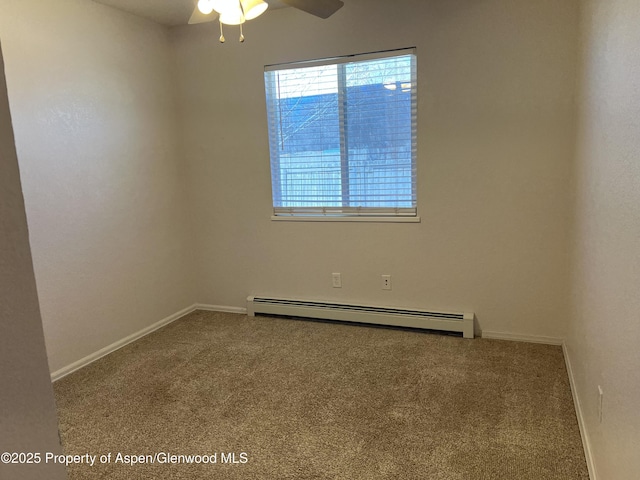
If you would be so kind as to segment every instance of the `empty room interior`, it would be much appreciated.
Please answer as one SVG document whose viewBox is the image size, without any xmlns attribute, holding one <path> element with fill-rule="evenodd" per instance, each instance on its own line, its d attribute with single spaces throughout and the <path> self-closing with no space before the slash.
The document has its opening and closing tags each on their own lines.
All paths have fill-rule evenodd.
<svg viewBox="0 0 640 480">
<path fill-rule="evenodd" d="M 250 20 L 248 1 L 237 2 L 246 18 L 241 30 L 223 15 L 196 13 L 194 0 L 0 0 L 0 42 L 3 74 L 0 78 L 0 423 L 1 479 L 169 478 L 460 479 L 464 478 L 632 480 L 640 477 L 640 57 L 640 4 L 635 0 L 348 0 L 324 19 L 310 11 L 333 0 L 272 2 L 264 14 Z"/>
</svg>

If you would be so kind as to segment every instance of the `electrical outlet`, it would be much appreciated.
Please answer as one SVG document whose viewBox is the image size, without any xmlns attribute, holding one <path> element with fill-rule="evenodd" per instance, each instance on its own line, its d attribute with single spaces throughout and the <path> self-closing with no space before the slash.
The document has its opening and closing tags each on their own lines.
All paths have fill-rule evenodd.
<svg viewBox="0 0 640 480">
<path fill-rule="evenodd" d="M 332 282 L 333 288 L 342 288 L 342 284 L 341 273 L 332 273 Z"/>
<path fill-rule="evenodd" d="M 391 290 L 391 275 L 382 275 L 382 289 L 385 290 Z"/>
<path fill-rule="evenodd" d="M 598 418 L 600 423 L 602 422 L 603 410 L 603 391 L 602 387 L 598 384 L 598 395 L 599 393 L 598 402 Z"/>
</svg>

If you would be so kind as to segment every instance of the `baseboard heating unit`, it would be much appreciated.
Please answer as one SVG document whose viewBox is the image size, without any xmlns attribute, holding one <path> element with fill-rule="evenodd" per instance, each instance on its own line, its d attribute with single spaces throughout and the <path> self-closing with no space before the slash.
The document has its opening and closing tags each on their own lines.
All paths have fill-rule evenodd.
<svg viewBox="0 0 640 480">
<path fill-rule="evenodd" d="M 474 313 L 465 312 L 460 313 L 412 310 L 388 307 L 379 307 L 323 302 L 249 296 L 247 300 L 247 313 L 251 316 L 258 314 L 266 314 L 342 321 L 423 329 L 438 330 L 462 333 L 464 338 L 474 338 Z"/>
</svg>

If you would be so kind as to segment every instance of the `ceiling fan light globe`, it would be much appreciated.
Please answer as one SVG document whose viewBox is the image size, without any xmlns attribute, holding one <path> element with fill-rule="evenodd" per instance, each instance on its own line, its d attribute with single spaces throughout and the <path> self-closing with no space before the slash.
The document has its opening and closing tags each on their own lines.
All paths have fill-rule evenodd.
<svg viewBox="0 0 640 480">
<path fill-rule="evenodd" d="M 268 4 L 262 0 L 241 0 L 242 7 L 244 11 L 244 15 L 246 20 L 251 20 L 258 17 L 267 10 Z"/>
<path fill-rule="evenodd" d="M 229 25 L 239 25 L 245 23 L 246 20 L 239 8 L 237 12 L 229 12 L 221 13 L 219 17 L 219 21 L 224 24 Z"/>
<path fill-rule="evenodd" d="M 214 10 L 221 15 L 224 14 L 234 14 L 237 12 L 241 12 L 239 0 L 209 0 L 211 3 L 213 10 Z"/>
<path fill-rule="evenodd" d="M 206 15 L 210 14 L 214 10 L 213 5 L 213 1 L 211 0 L 199 0 L 197 4 L 198 9 L 201 13 Z"/>
</svg>

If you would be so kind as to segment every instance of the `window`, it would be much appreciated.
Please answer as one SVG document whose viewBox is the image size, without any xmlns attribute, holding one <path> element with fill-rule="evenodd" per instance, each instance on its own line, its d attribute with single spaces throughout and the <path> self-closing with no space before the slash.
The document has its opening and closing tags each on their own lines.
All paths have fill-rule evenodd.
<svg viewBox="0 0 640 480">
<path fill-rule="evenodd" d="M 403 50 L 265 67 L 265 83 L 270 146 L 274 217 L 416 217 L 416 59 L 414 49 Z"/>
</svg>

